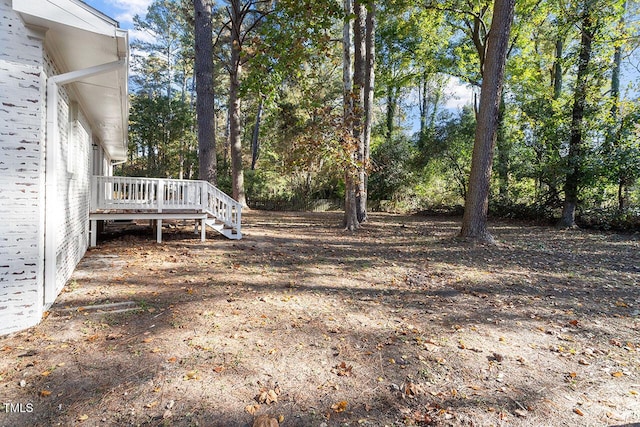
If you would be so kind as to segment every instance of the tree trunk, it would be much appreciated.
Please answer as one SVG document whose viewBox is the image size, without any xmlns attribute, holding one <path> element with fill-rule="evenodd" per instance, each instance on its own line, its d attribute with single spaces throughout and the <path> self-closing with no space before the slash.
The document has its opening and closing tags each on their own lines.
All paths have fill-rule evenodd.
<svg viewBox="0 0 640 427">
<path fill-rule="evenodd" d="M 357 161 L 357 173 L 354 178 L 356 203 L 356 214 L 358 222 L 362 222 L 366 216 L 366 211 L 362 212 L 362 200 L 364 190 L 365 135 L 366 105 L 365 107 L 366 90 L 366 8 L 364 4 L 364 0 L 354 0 L 354 10 L 355 18 L 353 32 L 354 53 L 353 82 L 353 88 L 355 104 L 353 118 L 353 136 L 357 144 L 356 163 Z M 366 198 L 364 202 L 366 206 Z"/>
<path fill-rule="evenodd" d="M 576 79 L 576 85 L 570 132 L 569 153 L 566 160 L 568 169 L 565 179 L 564 189 L 565 197 L 562 214 L 558 226 L 564 228 L 576 228 L 575 213 L 578 202 L 578 188 L 582 178 L 582 168 L 583 144 L 582 131 L 587 92 L 587 77 L 588 69 L 591 58 L 592 42 L 595 32 L 595 27 L 588 1 L 585 1 L 584 15 L 582 19 L 581 40 L 578 68 Z"/>
<path fill-rule="evenodd" d="M 502 202 L 508 202 L 509 198 L 509 171 L 510 149 L 509 145 L 506 139 L 505 124 L 505 120 L 504 116 L 505 112 L 505 106 L 504 93 L 502 93 L 501 98 L 498 119 L 498 125 L 496 145 L 498 150 L 497 163 L 497 168 L 499 183 L 499 196 Z"/>
<path fill-rule="evenodd" d="M 563 76 L 562 65 L 563 45 L 564 47 L 563 39 L 563 35 L 559 34 L 556 41 L 555 52 L 555 61 L 553 65 L 553 79 L 554 99 L 557 100 L 560 98 L 562 91 Z"/>
<path fill-rule="evenodd" d="M 259 139 L 259 135 L 261 120 L 263 109 L 264 101 L 264 97 L 261 96 L 259 103 L 258 108 L 256 115 L 256 120 L 253 132 L 252 139 L 252 155 L 251 170 L 255 170 L 259 155 L 260 148 Z"/>
<path fill-rule="evenodd" d="M 619 117 L 620 101 L 620 83 L 622 59 L 622 50 L 623 46 L 617 43 L 614 51 L 613 66 L 611 80 L 611 108 L 610 112 L 611 120 L 611 125 L 608 134 L 608 138 L 607 149 L 613 149 L 620 141 L 620 133 L 621 125 Z M 624 211 L 628 207 L 629 201 L 629 195 L 628 186 L 632 184 L 633 180 L 628 177 L 624 168 L 619 167 L 618 180 L 618 208 L 620 212 Z M 619 34 L 622 34 L 625 21 L 624 17 L 627 7 L 627 1 L 623 5 L 623 13 L 618 24 Z"/>
<path fill-rule="evenodd" d="M 238 0 L 231 1 L 231 37 L 232 41 L 231 52 L 229 99 L 229 140 L 231 155 L 232 177 L 232 195 L 234 199 L 244 207 L 247 207 L 244 186 L 244 178 L 242 158 L 241 127 L 240 114 L 241 116 L 239 93 L 242 68 L 240 55 L 241 45 L 241 28 L 242 24 L 241 9 L 241 2 Z"/>
<path fill-rule="evenodd" d="M 493 154 L 498 124 L 498 114 L 504 77 L 506 57 L 508 48 L 510 31 L 514 12 L 515 0 L 495 0 L 492 22 L 487 43 L 480 103 L 477 122 L 469 184 L 461 232 L 461 236 L 491 243 L 493 239 L 487 228 L 488 201 Z"/>
<path fill-rule="evenodd" d="M 364 117 L 362 143 L 362 155 L 359 174 L 359 197 L 357 209 L 358 209 L 358 221 L 361 223 L 367 221 L 368 170 L 370 158 L 370 146 L 373 118 L 374 95 L 375 81 L 375 41 L 376 11 L 374 2 L 370 1 L 366 12 L 365 35 L 365 65 L 364 98 Z"/>
<path fill-rule="evenodd" d="M 196 107 L 198 131 L 199 169 L 199 179 L 207 181 L 215 185 L 217 181 L 216 144 L 214 112 L 213 57 L 212 24 L 211 4 L 206 0 L 194 0 L 195 14 L 195 64 L 196 86 Z"/>
<path fill-rule="evenodd" d="M 421 78 L 419 86 L 419 94 L 420 102 L 419 106 L 420 116 L 420 120 L 419 139 L 421 144 L 425 144 L 426 140 L 427 132 L 427 117 L 429 100 L 428 91 L 428 81 L 426 72 L 423 72 Z"/>
<path fill-rule="evenodd" d="M 349 139 L 353 134 L 354 105 L 351 57 L 351 17 L 352 7 L 351 0 L 344 0 L 345 20 L 343 28 L 343 89 L 344 119 L 345 133 Z M 345 209 L 343 223 L 345 229 L 351 231 L 356 230 L 359 226 L 357 215 L 356 197 L 357 185 L 354 178 L 354 172 L 352 166 L 356 153 L 354 152 L 349 154 L 353 157 L 346 162 L 345 173 Z M 350 141 L 345 141 L 346 146 L 351 146 Z"/>
<path fill-rule="evenodd" d="M 391 140 L 394 130 L 394 126 L 397 107 L 397 101 L 396 90 L 390 82 L 387 86 L 386 113 L 386 137 L 387 141 Z"/>
<path fill-rule="evenodd" d="M 357 230 L 360 226 L 357 215 L 357 199 L 356 195 L 358 186 L 357 188 L 356 178 L 348 170 L 345 174 L 345 209 L 344 224 L 345 230 L 352 231 Z"/>
</svg>

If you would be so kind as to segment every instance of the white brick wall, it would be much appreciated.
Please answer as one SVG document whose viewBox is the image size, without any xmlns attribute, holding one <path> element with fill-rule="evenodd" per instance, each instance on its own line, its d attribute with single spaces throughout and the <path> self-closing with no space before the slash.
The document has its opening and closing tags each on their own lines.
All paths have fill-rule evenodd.
<svg viewBox="0 0 640 427">
<path fill-rule="evenodd" d="M 42 312 L 42 278 L 43 264 L 42 249 L 43 245 L 41 208 L 43 201 L 43 166 L 44 162 L 43 147 L 44 126 L 42 56 L 42 42 L 29 36 L 20 19 L 12 10 L 10 0 L 0 0 L 0 252 L 0 334 L 22 329 L 35 324 L 40 320 Z"/>
<path fill-rule="evenodd" d="M 51 57 L 46 53 L 42 39 L 44 35 L 27 29 L 18 15 L 13 11 L 10 0 L 0 0 L 0 335 L 23 329 L 39 323 L 44 309 L 45 231 L 45 168 L 52 165 L 46 163 L 46 78 L 69 70 L 57 70 Z M 73 101 L 67 87 L 61 85 L 58 92 L 57 119 L 59 142 L 54 148 L 55 192 L 48 199 L 46 207 L 56 214 L 47 217 L 55 233 L 55 251 L 56 261 L 55 296 L 59 293 L 88 248 L 90 239 L 89 230 L 90 181 L 93 161 L 92 134 L 90 125 L 79 104 Z M 51 295 L 47 284 L 47 299 Z"/>
<path fill-rule="evenodd" d="M 60 121 L 67 120 L 61 124 L 61 130 L 66 123 L 66 137 L 61 138 L 61 152 L 59 158 L 63 160 L 58 163 L 58 201 L 64 210 L 64 214 L 58 227 L 57 244 L 57 257 L 56 294 L 60 291 L 70 277 L 77 264 L 84 255 L 89 244 L 89 210 L 90 196 L 89 192 L 90 178 L 90 162 L 92 153 L 90 133 L 88 122 L 77 105 L 72 103 L 69 114 L 65 115 L 64 119 L 59 115 Z"/>
<path fill-rule="evenodd" d="M 89 245 L 89 205 L 90 201 L 89 188 L 90 181 L 91 141 L 90 125 L 76 102 L 71 101 L 66 86 L 60 86 L 58 93 L 58 112 L 59 144 L 57 148 L 56 179 L 57 188 L 55 198 L 56 210 L 62 214 L 58 216 L 58 222 L 55 227 L 56 231 L 56 273 L 55 294 L 59 293 L 69 279 L 79 261 L 84 255 Z M 61 74 L 45 50 L 44 56 L 45 72 L 47 76 Z"/>
</svg>

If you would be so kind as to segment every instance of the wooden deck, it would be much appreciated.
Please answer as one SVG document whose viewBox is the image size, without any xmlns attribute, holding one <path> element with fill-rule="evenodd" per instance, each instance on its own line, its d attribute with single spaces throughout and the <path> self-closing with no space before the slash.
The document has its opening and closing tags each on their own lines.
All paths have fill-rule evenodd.
<svg viewBox="0 0 640 427">
<path fill-rule="evenodd" d="M 208 226 L 230 239 L 241 239 L 241 217 L 242 205 L 206 181 L 179 180 L 148 178 L 94 176 L 92 180 L 93 193 L 89 218 L 91 225 L 91 246 L 97 245 L 98 221 L 127 220 L 145 220 L 156 221 L 157 241 L 162 242 L 162 221 L 170 219 L 185 220 L 194 220 L 199 227 L 202 242 L 206 240 L 206 227 Z"/>
</svg>

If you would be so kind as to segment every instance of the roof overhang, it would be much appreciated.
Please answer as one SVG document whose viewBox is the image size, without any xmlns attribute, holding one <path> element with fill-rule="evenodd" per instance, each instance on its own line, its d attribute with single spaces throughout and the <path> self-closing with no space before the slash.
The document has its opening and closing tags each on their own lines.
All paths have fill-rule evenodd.
<svg viewBox="0 0 640 427">
<path fill-rule="evenodd" d="M 122 66 L 108 72 L 84 78 L 69 84 L 72 97 L 80 104 L 92 127 L 92 131 L 100 140 L 111 159 L 117 161 L 126 160 L 128 125 L 128 67 L 129 47 L 127 31 L 119 28 L 116 21 L 78 0 L 13 0 L 13 9 L 19 13 L 25 24 L 45 32 L 45 46 L 53 57 L 60 74 L 81 70 L 121 60 Z"/>
</svg>

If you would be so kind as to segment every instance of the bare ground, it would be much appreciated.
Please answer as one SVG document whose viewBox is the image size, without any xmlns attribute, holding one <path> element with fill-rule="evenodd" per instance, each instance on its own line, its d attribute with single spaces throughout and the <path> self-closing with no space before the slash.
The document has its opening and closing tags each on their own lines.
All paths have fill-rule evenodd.
<svg viewBox="0 0 640 427">
<path fill-rule="evenodd" d="M 510 222 L 493 223 L 491 229 L 500 243 L 496 246 L 477 245 L 457 239 L 458 219 L 374 214 L 362 230 L 350 235 L 339 228 L 340 214 L 249 213 L 245 218 L 244 239 L 234 242 L 212 235 L 202 244 L 188 227 L 168 230 L 163 244 L 156 244 L 149 230 L 114 235 L 89 252 L 45 320 L 35 328 L 0 339 L 0 372 L 4 410 L 0 415 L 0 426 L 86 425 L 198 426 L 251 426 L 260 414 L 278 420 L 281 426 L 384 426 L 425 425 L 586 426 L 629 425 L 640 422 L 640 235 L 567 231 Z"/>
</svg>

